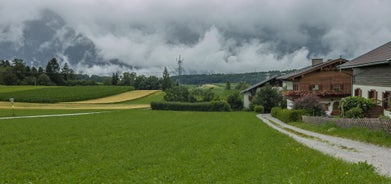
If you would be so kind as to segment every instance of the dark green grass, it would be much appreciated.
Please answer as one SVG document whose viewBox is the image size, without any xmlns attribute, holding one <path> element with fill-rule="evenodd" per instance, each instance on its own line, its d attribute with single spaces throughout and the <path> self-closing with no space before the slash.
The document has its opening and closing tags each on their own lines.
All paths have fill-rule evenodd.
<svg viewBox="0 0 391 184">
<path fill-rule="evenodd" d="M 301 122 L 292 122 L 294 123 L 290 123 L 290 125 L 320 133 L 330 135 L 347 138 L 360 141 L 379 145 L 384 146 L 391 147 L 391 134 L 390 134 L 385 131 L 377 130 L 373 130 L 366 128 L 357 127 L 347 128 L 341 128 L 337 126 L 333 123 L 327 123 L 323 125 L 317 125 Z"/>
<path fill-rule="evenodd" d="M 0 183 L 186 183 L 390 183 L 391 179 L 382 177 L 374 173 L 374 169 L 365 163 L 357 164 L 349 164 L 322 154 L 297 143 L 287 136 L 281 134 L 265 125 L 251 113 L 208 113 L 137 110 L 128 110 L 101 114 L 67 117 L 25 119 L 0 121 Z"/>
<path fill-rule="evenodd" d="M 164 101 L 164 97 L 165 93 L 161 91 L 159 91 L 157 92 L 152 94 L 141 98 L 129 101 L 123 102 L 120 103 L 131 104 L 150 104 L 152 102 L 159 102 Z"/>
<path fill-rule="evenodd" d="M 128 91 L 133 89 L 132 87 L 120 86 L 74 86 L 70 87 L 66 86 L 54 86 L 56 87 L 37 88 L 37 89 L 33 88 L 29 90 L 25 90 L 0 93 L 0 101 L 9 101 L 9 98 L 14 98 L 16 102 L 22 102 L 45 103 L 66 102 L 73 101 L 77 101 L 93 99 L 99 98 L 116 94 Z"/>
</svg>

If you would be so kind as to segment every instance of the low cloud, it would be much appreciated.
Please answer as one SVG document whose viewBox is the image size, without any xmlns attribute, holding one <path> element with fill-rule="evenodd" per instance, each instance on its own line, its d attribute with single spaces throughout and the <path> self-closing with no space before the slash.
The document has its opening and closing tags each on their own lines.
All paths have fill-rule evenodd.
<svg viewBox="0 0 391 184">
<path fill-rule="evenodd" d="M 80 64 L 77 70 L 83 72 L 99 74 L 125 70 L 129 70 L 124 66 L 133 66 L 135 71 L 149 75 L 160 75 L 165 66 L 175 73 L 176 59 L 180 54 L 184 59 L 185 71 L 189 73 L 235 73 L 299 68 L 310 64 L 310 59 L 314 57 L 322 57 L 327 59 L 343 57 L 347 59 L 351 59 L 380 45 L 391 40 L 391 19 L 387 19 L 391 8 L 391 1 L 380 0 L 351 2 L 351 1 L 284 0 L 280 1 L 268 0 L 259 1 L 247 0 L 240 1 L 202 0 L 197 1 L 187 0 L 171 0 L 167 1 L 149 0 L 137 0 L 133 1 L 119 0 L 70 0 L 66 1 L 40 0 L 30 0 L 28 4 L 22 0 L 5 0 L 0 3 L 0 42 L 10 41 L 21 44 L 21 31 L 23 27 L 23 21 L 39 18 L 39 12 L 44 9 L 49 9 L 60 15 L 71 28 L 91 39 L 96 46 L 99 55 L 106 60 L 117 58 L 125 65 L 104 64 L 100 66 Z"/>
</svg>

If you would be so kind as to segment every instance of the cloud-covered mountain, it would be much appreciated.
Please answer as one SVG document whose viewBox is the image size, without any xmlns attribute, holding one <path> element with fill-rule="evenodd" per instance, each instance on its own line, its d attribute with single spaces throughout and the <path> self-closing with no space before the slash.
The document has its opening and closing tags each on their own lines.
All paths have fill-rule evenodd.
<svg viewBox="0 0 391 184">
<path fill-rule="evenodd" d="M 342 57 L 351 59 L 391 40 L 391 19 L 387 19 L 391 8 L 391 1 L 377 0 L 370 1 L 318 0 L 256 0 L 168 0 L 164 1 L 154 0 L 131 1 L 123 0 L 66 0 L 28 0 L 2 0 L 0 4 L 0 58 L 17 56 L 29 61 L 45 61 L 54 56 L 59 57 L 68 62 L 79 72 L 94 74 L 108 74 L 112 72 L 132 69 L 136 72 L 151 75 L 160 75 L 165 66 L 174 74 L 176 66 L 176 58 L 181 54 L 184 59 L 183 65 L 186 73 L 235 73 L 261 71 L 294 69 L 309 65 L 311 58 L 320 57 L 327 59 Z"/>
<path fill-rule="evenodd" d="M 20 25 L 20 35 L 14 40 L 1 40 L 0 45 L 0 56 L 4 59 L 20 58 L 25 60 L 26 64 L 31 65 L 44 67 L 51 58 L 55 57 L 62 63 L 66 62 L 72 66 L 79 72 L 85 72 L 84 70 L 95 66 L 99 66 L 103 67 L 111 65 L 120 66 L 118 67 L 124 69 L 132 67 L 122 64 L 118 59 L 112 58 L 114 59 L 105 60 L 97 54 L 98 50 L 92 40 L 80 33 L 78 33 L 65 22 L 64 19 L 55 13 L 47 9 L 42 11 L 37 19 L 25 21 Z M 3 27 L 2 34 L 11 36 L 16 29 L 9 26 Z M 113 71 L 109 71 L 105 73 L 112 72 Z"/>
</svg>

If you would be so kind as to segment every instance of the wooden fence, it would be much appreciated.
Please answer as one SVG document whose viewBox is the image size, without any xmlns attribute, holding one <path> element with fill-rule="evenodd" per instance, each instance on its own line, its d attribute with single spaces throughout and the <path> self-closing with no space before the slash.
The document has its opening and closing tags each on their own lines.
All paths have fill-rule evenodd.
<svg viewBox="0 0 391 184">
<path fill-rule="evenodd" d="M 304 122 L 309 123 L 320 125 L 327 123 L 334 123 L 338 126 L 342 128 L 360 127 L 367 128 L 374 130 L 384 130 L 391 134 L 391 120 L 386 119 L 374 118 L 350 119 L 352 118 L 335 118 L 321 117 L 307 116 L 303 116 L 302 119 Z"/>
</svg>

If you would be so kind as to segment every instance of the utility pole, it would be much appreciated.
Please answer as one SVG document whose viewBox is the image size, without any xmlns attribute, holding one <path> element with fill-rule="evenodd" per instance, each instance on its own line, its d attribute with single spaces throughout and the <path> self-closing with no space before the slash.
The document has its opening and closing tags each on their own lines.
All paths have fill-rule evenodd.
<svg viewBox="0 0 391 184">
<path fill-rule="evenodd" d="M 183 74 L 183 65 L 182 67 L 184 59 L 180 57 L 182 56 L 180 54 L 178 59 L 177 57 L 178 71 L 178 83 L 180 84 L 181 75 Z"/>
</svg>

